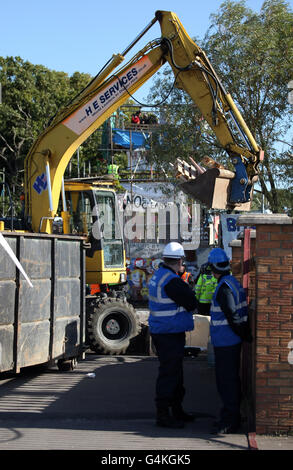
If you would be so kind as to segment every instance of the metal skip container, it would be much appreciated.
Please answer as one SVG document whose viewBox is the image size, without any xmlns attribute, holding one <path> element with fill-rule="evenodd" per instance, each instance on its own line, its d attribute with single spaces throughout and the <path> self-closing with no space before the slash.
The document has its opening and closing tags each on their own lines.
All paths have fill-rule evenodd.
<svg viewBox="0 0 293 470">
<path fill-rule="evenodd" d="M 62 235 L 54 235 L 11 232 L 2 232 L 11 249 L 18 259 L 33 285 L 31 288 L 4 249 L 0 246 L 0 372 L 11 371 L 17 373 L 24 367 L 56 361 L 77 358 L 82 355 L 85 336 L 85 255 L 83 245 L 84 240 L 80 237 L 70 237 Z"/>
</svg>

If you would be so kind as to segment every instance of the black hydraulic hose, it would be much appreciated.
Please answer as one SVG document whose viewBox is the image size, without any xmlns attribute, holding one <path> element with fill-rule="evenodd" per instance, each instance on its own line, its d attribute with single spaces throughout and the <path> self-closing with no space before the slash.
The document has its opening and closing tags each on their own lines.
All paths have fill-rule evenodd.
<svg viewBox="0 0 293 470">
<path fill-rule="evenodd" d="M 218 97 L 218 91 L 219 85 L 216 77 L 205 67 L 197 61 L 192 62 L 186 66 L 182 67 L 176 64 L 174 59 L 173 48 L 172 42 L 167 38 L 162 38 L 162 45 L 166 45 L 168 50 L 170 54 L 171 61 L 173 66 L 180 71 L 187 71 L 192 69 L 195 63 L 201 71 L 207 74 L 207 82 L 209 87 L 213 102 L 212 111 L 213 121 L 216 126 L 217 114 L 217 107 L 216 105 Z M 216 88 L 215 92 L 210 80 L 210 76 L 214 80 Z"/>
<path fill-rule="evenodd" d="M 169 97 L 173 90 L 175 86 L 176 81 L 178 76 L 181 71 L 178 71 L 177 75 L 175 77 L 174 81 L 167 94 L 159 103 L 150 104 L 146 104 L 142 103 L 133 96 L 128 90 L 122 82 L 122 85 L 124 89 L 133 100 L 137 102 L 140 106 L 145 107 L 154 108 L 152 107 L 157 107 L 163 104 Z M 118 79 L 119 81 L 119 77 L 116 75 L 111 75 L 114 77 Z"/>
</svg>

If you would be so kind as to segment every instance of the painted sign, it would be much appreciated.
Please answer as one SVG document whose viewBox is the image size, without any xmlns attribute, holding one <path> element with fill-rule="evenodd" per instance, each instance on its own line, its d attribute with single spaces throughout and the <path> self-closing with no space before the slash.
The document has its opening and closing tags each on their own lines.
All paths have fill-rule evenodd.
<svg viewBox="0 0 293 470">
<path fill-rule="evenodd" d="M 237 237 L 239 233 L 244 228 L 237 225 L 237 221 L 239 216 L 239 214 L 221 214 L 220 218 L 221 222 L 222 235 L 223 247 L 226 253 L 231 259 L 232 255 L 232 250 L 229 244 L 231 241 L 237 239 Z"/>
<path fill-rule="evenodd" d="M 132 64 L 129 68 L 113 80 L 90 100 L 69 117 L 63 121 L 63 124 L 74 132 L 75 134 L 80 135 L 87 129 L 112 105 L 125 93 L 127 89 L 138 81 L 153 65 L 148 56 L 143 56 L 136 64 Z"/>
<path fill-rule="evenodd" d="M 47 178 L 45 173 L 40 174 L 42 175 L 38 175 L 33 184 L 33 187 L 35 191 L 39 194 L 40 194 L 47 189 Z"/>
</svg>

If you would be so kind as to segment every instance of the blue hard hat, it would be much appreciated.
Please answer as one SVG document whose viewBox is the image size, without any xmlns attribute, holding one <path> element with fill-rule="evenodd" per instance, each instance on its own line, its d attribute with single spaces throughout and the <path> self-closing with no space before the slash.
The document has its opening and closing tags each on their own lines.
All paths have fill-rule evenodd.
<svg viewBox="0 0 293 470">
<path fill-rule="evenodd" d="M 223 249 L 219 248 L 215 248 L 210 251 L 208 258 L 208 262 L 213 265 L 214 265 L 218 263 L 222 263 L 229 262 L 229 259 L 226 253 Z"/>
</svg>

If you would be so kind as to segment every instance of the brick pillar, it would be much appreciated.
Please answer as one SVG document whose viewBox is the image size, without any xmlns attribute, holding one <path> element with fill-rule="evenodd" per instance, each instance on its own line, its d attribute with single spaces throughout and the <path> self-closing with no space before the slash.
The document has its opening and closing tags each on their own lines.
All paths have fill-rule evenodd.
<svg viewBox="0 0 293 470">
<path fill-rule="evenodd" d="M 234 240 L 229 244 L 232 249 L 232 259 L 231 263 L 232 273 L 246 289 L 248 300 L 248 312 L 251 329 L 255 338 L 256 321 L 255 300 L 255 251 L 256 231 L 249 229 L 249 236 L 250 252 L 248 255 L 244 252 L 246 244 L 244 231 L 239 233 L 237 240 Z M 242 404 L 242 414 L 245 416 L 247 423 L 246 427 L 249 434 L 255 431 L 255 353 L 255 342 L 251 343 L 244 342 L 242 347 L 241 366 L 241 371 L 242 395 L 243 399 Z"/>
<path fill-rule="evenodd" d="M 231 269 L 233 276 L 235 276 L 241 283 L 242 279 L 242 271 L 243 267 L 242 264 L 243 260 L 242 241 L 238 239 L 232 240 L 229 244 L 232 250 Z"/>
<path fill-rule="evenodd" d="M 281 214 L 248 214 L 239 216 L 238 224 L 242 226 L 254 226 L 256 231 L 255 256 L 255 341 L 254 345 L 255 353 L 255 387 L 255 418 L 256 432 L 261 434 L 293 432 L 293 362 L 290 356 L 290 345 L 293 349 L 293 219 Z"/>
</svg>

